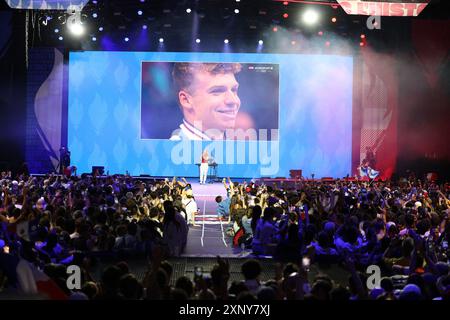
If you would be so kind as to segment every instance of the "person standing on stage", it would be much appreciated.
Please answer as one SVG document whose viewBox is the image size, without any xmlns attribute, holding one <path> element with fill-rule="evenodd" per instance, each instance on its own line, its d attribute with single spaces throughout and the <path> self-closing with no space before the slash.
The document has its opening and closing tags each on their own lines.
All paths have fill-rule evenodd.
<svg viewBox="0 0 450 320">
<path fill-rule="evenodd" d="M 205 149 L 202 154 L 201 162 L 200 167 L 200 184 L 205 184 L 206 182 L 207 175 L 208 171 L 208 162 L 209 158 L 208 151 Z"/>
</svg>

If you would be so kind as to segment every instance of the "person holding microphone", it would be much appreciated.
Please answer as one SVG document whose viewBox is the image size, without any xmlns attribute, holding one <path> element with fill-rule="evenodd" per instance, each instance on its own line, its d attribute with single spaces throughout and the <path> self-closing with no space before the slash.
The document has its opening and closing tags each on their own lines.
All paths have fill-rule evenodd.
<svg viewBox="0 0 450 320">
<path fill-rule="evenodd" d="M 201 162 L 200 167 L 200 184 L 206 184 L 206 180 L 208 171 L 208 165 L 209 155 L 207 150 L 205 149 L 202 154 Z"/>
</svg>

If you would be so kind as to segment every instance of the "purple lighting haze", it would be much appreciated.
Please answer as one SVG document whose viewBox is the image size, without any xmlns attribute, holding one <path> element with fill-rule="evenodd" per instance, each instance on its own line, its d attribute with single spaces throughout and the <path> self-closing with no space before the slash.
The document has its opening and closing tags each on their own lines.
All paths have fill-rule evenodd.
<svg viewBox="0 0 450 320">
<path fill-rule="evenodd" d="M 117 48 L 115 44 L 109 37 L 105 36 L 104 35 L 101 39 L 101 45 L 103 50 L 108 51 L 115 51 Z"/>
</svg>

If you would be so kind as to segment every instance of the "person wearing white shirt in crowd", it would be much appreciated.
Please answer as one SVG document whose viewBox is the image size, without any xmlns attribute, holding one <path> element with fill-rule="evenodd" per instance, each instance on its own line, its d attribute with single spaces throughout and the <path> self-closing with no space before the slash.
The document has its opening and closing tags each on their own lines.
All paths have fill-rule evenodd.
<svg viewBox="0 0 450 320">
<path fill-rule="evenodd" d="M 198 226 L 195 222 L 195 216 L 198 211 L 198 207 L 194 197 L 193 196 L 192 189 L 189 189 L 183 194 L 182 203 L 186 211 L 188 224 L 194 226 Z"/>
</svg>

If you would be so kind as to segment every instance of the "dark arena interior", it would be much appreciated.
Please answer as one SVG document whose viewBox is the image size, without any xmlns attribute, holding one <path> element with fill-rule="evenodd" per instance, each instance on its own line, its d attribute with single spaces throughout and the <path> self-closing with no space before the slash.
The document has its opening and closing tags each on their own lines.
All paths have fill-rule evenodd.
<svg viewBox="0 0 450 320">
<path fill-rule="evenodd" d="M 450 300 L 450 3 L 446 0 L 85 0 L 26 1 L 0 0 L 0 300 L 113 300 L 168 301 L 185 307 L 165 309 L 170 314 L 204 317 L 202 303 L 258 305 L 262 316 L 273 306 L 270 317 L 295 303 L 346 301 L 408 301 L 408 307 L 415 301 Z M 240 308 L 235 315 L 250 317 L 255 310 Z"/>
</svg>

